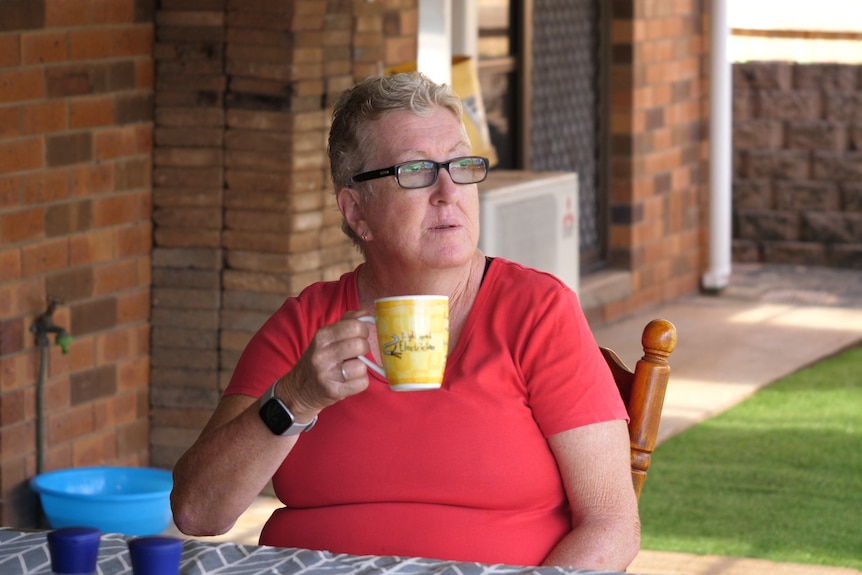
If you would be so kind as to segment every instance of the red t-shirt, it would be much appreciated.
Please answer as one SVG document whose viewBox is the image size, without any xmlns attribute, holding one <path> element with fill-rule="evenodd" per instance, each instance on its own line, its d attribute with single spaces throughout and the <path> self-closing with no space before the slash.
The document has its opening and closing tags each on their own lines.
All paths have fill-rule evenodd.
<svg viewBox="0 0 862 575">
<path fill-rule="evenodd" d="M 364 555 L 403 555 L 478 562 L 538 565 L 572 526 L 566 495 L 547 437 L 572 428 L 627 416 L 608 368 L 589 329 L 574 292 L 553 276 L 497 258 L 491 263 L 457 345 L 448 360 L 442 389 L 432 391 L 394 392 L 371 370 L 369 389 L 323 410 L 314 429 L 302 436 L 273 478 L 274 491 L 286 507 L 275 512 L 262 530 L 261 544 L 305 548 Z M 316 283 L 285 303 L 256 334 L 241 357 L 226 394 L 238 393 L 258 397 L 296 362 L 319 327 L 337 321 L 345 311 L 359 309 L 355 270 L 336 282 Z"/>
</svg>

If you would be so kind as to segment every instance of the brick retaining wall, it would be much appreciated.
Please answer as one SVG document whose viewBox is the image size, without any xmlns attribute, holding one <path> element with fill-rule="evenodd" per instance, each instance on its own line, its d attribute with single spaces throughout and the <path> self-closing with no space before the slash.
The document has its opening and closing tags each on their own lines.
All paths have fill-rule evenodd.
<svg viewBox="0 0 862 575">
<path fill-rule="evenodd" d="M 756 62 L 733 65 L 733 138 L 734 160 L 733 201 L 733 257 L 734 261 L 813 265 L 862 269 L 862 66 L 834 64 L 803 64 L 780 62 Z"/>
</svg>

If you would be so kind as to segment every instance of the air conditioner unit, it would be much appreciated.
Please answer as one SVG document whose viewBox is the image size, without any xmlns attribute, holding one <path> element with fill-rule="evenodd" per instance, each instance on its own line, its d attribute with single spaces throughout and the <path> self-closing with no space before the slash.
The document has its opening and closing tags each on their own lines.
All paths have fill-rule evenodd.
<svg viewBox="0 0 862 575">
<path fill-rule="evenodd" d="M 495 171 L 489 172 L 487 180 L 479 184 L 480 214 L 480 233 L 479 246 L 486 255 L 502 257 L 555 275 L 566 283 L 572 290 L 578 291 L 579 283 L 578 182 L 576 173 L 559 172 Z"/>
</svg>

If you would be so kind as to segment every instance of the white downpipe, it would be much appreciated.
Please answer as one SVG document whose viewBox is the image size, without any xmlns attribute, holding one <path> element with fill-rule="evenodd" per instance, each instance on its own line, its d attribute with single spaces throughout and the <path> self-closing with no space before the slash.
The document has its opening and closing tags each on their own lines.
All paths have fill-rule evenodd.
<svg viewBox="0 0 862 575">
<path fill-rule="evenodd" d="M 437 83 L 451 84 L 451 64 L 452 48 L 451 44 L 452 28 L 452 0 L 420 0 L 418 20 L 419 24 L 417 59 L 417 69 Z"/>
<path fill-rule="evenodd" d="M 476 58 L 478 53 L 478 32 L 479 28 L 477 0 L 459 0 L 452 5 L 452 39 L 451 46 L 453 55 L 462 55 Z"/>
<path fill-rule="evenodd" d="M 728 55 L 728 40 L 729 30 L 726 0 L 711 0 L 712 42 L 711 53 L 710 110 L 710 170 L 709 257 L 708 268 L 702 279 L 703 287 L 708 290 L 721 290 L 727 287 L 731 273 L 732 245 L 732 226 L 731 222 L 732 206 L 731 170 L 732 122 L 731 92 L 732 84 L 731 67 Z"/>
</svg>

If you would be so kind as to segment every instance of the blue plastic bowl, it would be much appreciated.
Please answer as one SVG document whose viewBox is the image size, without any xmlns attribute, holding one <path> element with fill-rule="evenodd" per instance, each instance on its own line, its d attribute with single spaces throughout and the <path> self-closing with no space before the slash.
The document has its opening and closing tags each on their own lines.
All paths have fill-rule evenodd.
<svg viewBox="0 0 862 575">
<path fill-rule="evenodd" d="M 172 474 L 168 471 L 151 468 L 119 467 L 87 467 L 46 472 L 31 479 L 31 487 L 39 494 L 44 512 L 53 529 L 76 526 L 97 528 L 104 533 L 119 533 L 131 536 L 155 535 L 167 529 L 171 521 L 171 514 L 169 498 L 172 487 Z"/>
</svg>

